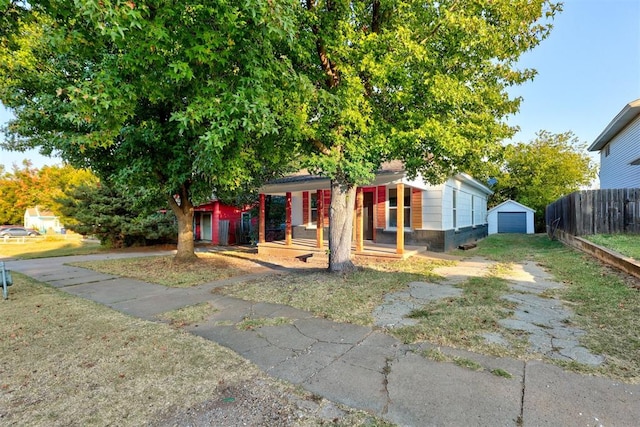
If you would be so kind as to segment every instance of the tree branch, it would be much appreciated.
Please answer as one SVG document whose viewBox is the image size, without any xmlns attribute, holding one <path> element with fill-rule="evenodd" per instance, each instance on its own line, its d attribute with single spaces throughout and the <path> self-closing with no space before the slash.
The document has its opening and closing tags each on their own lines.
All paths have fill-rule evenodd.
<svg viewBox="0 0 640 427">
<path fill-rule="evenodd" d="M 329 60 L 324 43 L 320 35 L 320 28 L 316 25 L 312 25 L 312 31 L 316 38 L 316 48 L 322 68 L 327 77 L 327 84 L 329 88 L 336 88 L 340 80 L 338 71 L 333 63 Z M 307 0 L 306 4 L 309 11 L 316 9 L 316 3 L 312 0 Z M 329 8 L 332 6 L 328 2 L 327 7 Z"/>
</svg>

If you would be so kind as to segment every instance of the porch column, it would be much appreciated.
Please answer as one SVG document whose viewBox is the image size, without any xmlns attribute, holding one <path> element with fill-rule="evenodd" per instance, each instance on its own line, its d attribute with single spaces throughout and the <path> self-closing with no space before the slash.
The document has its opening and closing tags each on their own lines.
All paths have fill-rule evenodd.
<svg viewBox="0 0 640 427">
<path fill-rule="evenodd" d="M 356 242 L 356 252 L 362 252 L 363 250 L 364 233 L 363 220 L 363 187 L 357 187 L 356 192 L 356 226 L 355 230 Z"/>
<path fill-rule="evenodd" d="M 258 243 L 265 243 L 266 239 L 265 238 L 266 233 L 265 232 L 265 211 L 266 207 L 265 198 L 265 194 L 261 193 L 259 196 L 259 238 Z"/>
<path fill-rule="evenodd" d="M 286 223 L 285 232 L 285 240 L 286 246 L 291 246 L 292 242 L 292 222 L 291 218 L 292 214 L 292 197 L 291 192 L 286 192 L 285 207 L 285 225 Z"/>
<path fill-rule="evenodd" d="M 218 245 L 220 241 L 219 236 L 219 231 L 220 211 L 220 201 L 214 202 L 212 218 L 212 245 Z"/>
<path fill-rule="evenodd" d="M 397 236 L 396 253 L 402 255 L 404 254 L 404 184 L 399 182 L 396 186 L 397 198 Z"/>
<path fill-rule="evenodd" d="M 316 197 L 317 218 L 316 231 L 316 247 L 322 250 L 323 246 L 323 240 L 324 218 L 324 190 L 317 190 Z"/>
</svg>

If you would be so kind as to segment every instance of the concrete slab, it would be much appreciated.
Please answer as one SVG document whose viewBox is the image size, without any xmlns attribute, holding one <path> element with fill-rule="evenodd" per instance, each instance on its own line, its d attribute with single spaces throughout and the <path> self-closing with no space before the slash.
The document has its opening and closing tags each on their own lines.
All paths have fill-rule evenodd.
<svg viewBox="0 0 640 427">
<path fill-rule="evenodd" d="M 385 418 L 401 426 L 516 426 L 520 415 L 522 384 L 517 378 L 509 379 L 499 377 L 487 372 L 476 372 L 448 363 L 440 363 L 427 360 L 420 356 L 409 353 L 404 357 L 392 362 L 388 376 L 389 405 Z"/>
<path fill-rule="evenodd" d="M 599 426 L 638 426 L 640 422 L 640 385 L 632 385 L 597 377 L 588 376 L 567 372 L 558 367 L 535 361 L 526 363 L 525 394 L 523 412 L 524 426 L 563 426 L 568 427 Z"/>
<path fill-rule="evenodd" d="M 379 415 L 383 414 L 388 402 L 386 387 L 385 373 L 353 365 L 344 360 L 339 359 L 302 384 L 305 389 L 318 394 L 330 400 L 349 406 L 375 412 Z"/>
<path fill-rule="evenodd" d="M 281 379 L 297 384 L 303 383 L 311 378 L 343 355 L 353 347 L 351 344 L 340 344 L 317 342 L 308 349 L 308 351 L 300 353 L 293 357 L 284 361 L 268 371 L 269 374 Z"/>
<path fill-rule="evenodd" d="M 385 370 L 389 360 L 397 357 L 399 353 L 404 352 L 406 349 L 398 340 L 388 335 L 376 331 L 369 335 L 361 342 L 354 346 L 344 355 L 343 360 L 348 363 L 364 368 L 381 372 Z"/>
<path fill-rule="evenodd" d="M 291 324 L 286 325 L 274 326 L 265 326 L 256 329 L 256 332 L 270 344 L 277 347 L 290 349 L 296 351 L 304 351 L 308 349 L 317 342 L 317 340 L 301 333 L 298 328 Z"/>
<path fill-rule="evenodd" d="M 340 343 L 347 343 L 354 344 L 364 339 L 372 330 L 369 328 L 351 324 L 339 323 L 333 322 L 325 319 L 311 318 L 299 319 L 293 323 L 302 334 L 322 342 Z"/>
<path fill-rule="evenodd" d="M 118 279 L 118 277 L 111 275 L 93 272 L 87 272 L 86 274 L 77 276 L 65 277 L 60 277 L 64 275 L 62 273 L 54 276 L 59 278 L 53 280 L 49 278 L 50 277 L 38 279 L 47 283 L 57 288 L 62 288 L 64 287 L 97 282 L 106 282 L 106 281 Z"/>
<path fill-rule="evenodd" d="M 49 282 L 66 279 L 87 277 L 103 273 L 98 273 L 92 270 L 82 268 L 65 266 L 61 266 L 55 270 L 45 273 L 38 275 L 38 280 Z M 112 275 L 105 275 L 111 278 L 117 277 Z"/>
<path fill-rule="evenodd" d="M 156 320 L 159 314 L 207 301 L 208 295 L 200 293 L 186 293 L 181 290 L 169 288 L 163 291 L 146 296 L 107 304 L 111 307 L 121 312 L 148 320 Z"/>
<path fill-rule="evenodd" d="M 138 298 L 165 291 L 169 288 L 161 287 L 131 279 L 121 278 L 68 287 L 64 288 L 65 292 L 78 296 L 96 301 L 97 302 L 108 305 L 119 302 Z"/>
</svg>

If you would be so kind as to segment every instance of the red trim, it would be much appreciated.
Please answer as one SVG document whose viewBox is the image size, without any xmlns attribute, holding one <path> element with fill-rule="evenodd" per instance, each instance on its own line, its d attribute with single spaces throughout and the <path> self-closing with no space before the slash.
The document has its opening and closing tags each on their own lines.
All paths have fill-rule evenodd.
<svg viewBox="0 0 640 427">
<path fill-rule="evenodd" d="M 378 196 L 376 205 L 377 217 L 377 222 L 376 227 L 384 229 L 386 226 L 386 186 L 378 186 L 377 189 L 377 196 Z"/>
</svg>

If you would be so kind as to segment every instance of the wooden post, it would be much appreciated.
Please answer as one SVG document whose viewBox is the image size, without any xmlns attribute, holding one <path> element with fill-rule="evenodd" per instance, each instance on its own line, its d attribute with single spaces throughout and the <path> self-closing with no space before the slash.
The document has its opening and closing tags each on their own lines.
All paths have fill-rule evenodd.
<svg viewBox="0 0 640 427">
<path fill-rule="evenodd" d="M 373 198 L 374 202 L 373 203 L 373 207 L 372 211 L 373 219 L 372 228 L 373 226 L 372 234 L 372 238 L 374 242 L 377 242 L 377 235 L 378 213 L 378 187 L 374 187 Z"/>
<path fill-rule="evenodd" d="M 363 188 L 359 186 L 356 190 L 356 226 L 355 230 L 356 240 L 356 252 L 362 252 L 363 250 L 364 233 L 363 214 Z"/>
<path fill-rule="evenodd" d="M 316 197 L 317 222 L 316 225 L 316 247 L 322 250 L 323 246 L 324 212 L 324 190 L 317 190 Z"/>
<path fill-rule="evenodd" d="M 212 221 L 211 227 L 212 231 L 212 245 L 218 245 L 220 241 L 219 236 L 219 232 L 220 210 L 220 201 L 215 201 L 213 206 Z"/>
<path fill-rule="evenodd" d="M 396 186 L 397 198 L 397 234 L 396 253 L 402 255 L 404 254 L 404 184 L 399 182 Z"/>
<path fill-rule="evenodd" d="M 291 192 L 286 192 L 285 213 L 286 217 L 285 222 L 286 226 L 285 231 L 285 242 L 286 246 L 292 246 L 292 222 L 291 218 L 292 214 L 292 197 Z"/>
<path fill-rule="evenodd" d="M 259 196 L 259 243 L 265 243 L 266 239 L 265 238 L 266 233 L 265 226 L 266 221 L 265 220 L 265 211 L 266 207 L 265 200 L 265 194 L 261 193 Z"/>
</svg>

